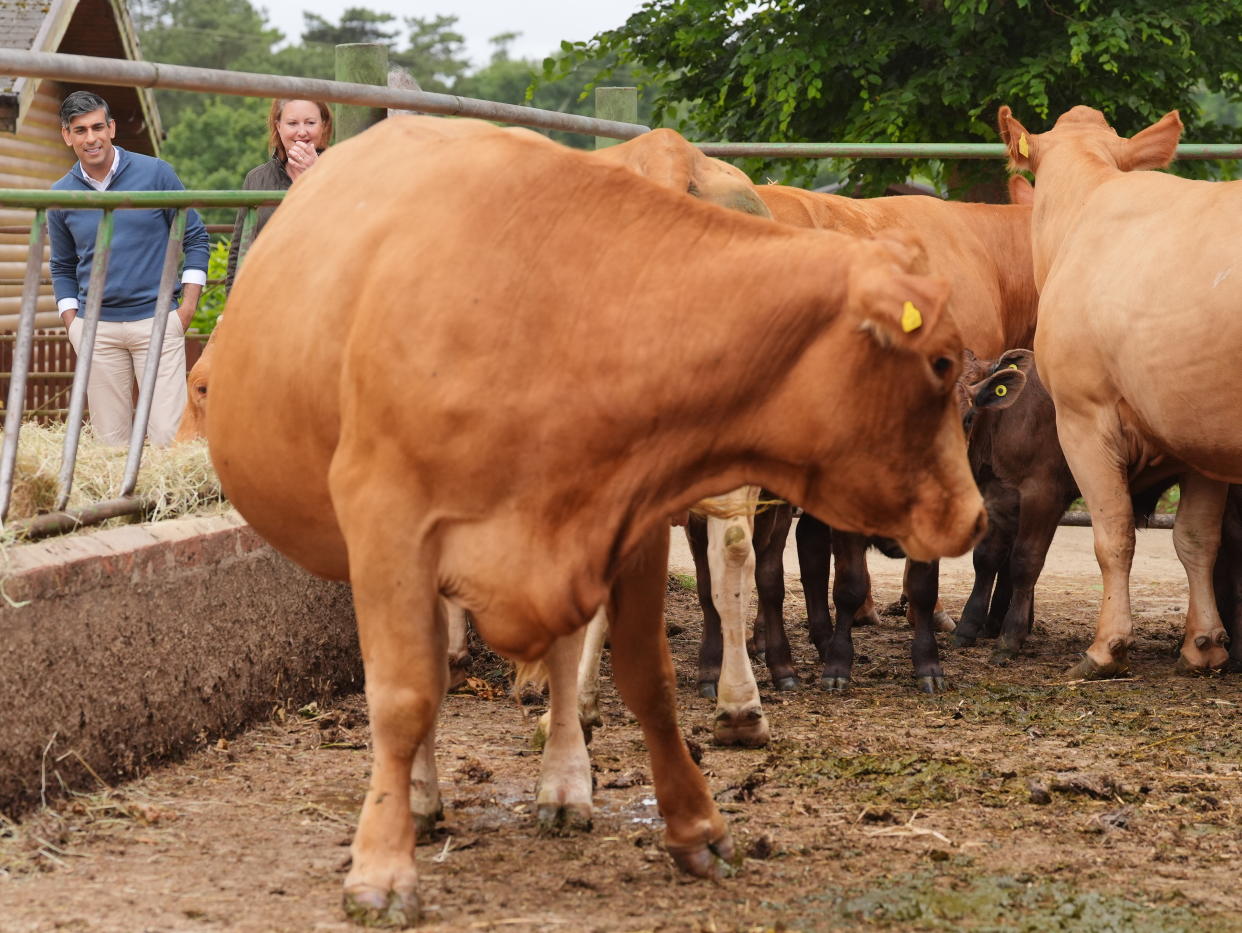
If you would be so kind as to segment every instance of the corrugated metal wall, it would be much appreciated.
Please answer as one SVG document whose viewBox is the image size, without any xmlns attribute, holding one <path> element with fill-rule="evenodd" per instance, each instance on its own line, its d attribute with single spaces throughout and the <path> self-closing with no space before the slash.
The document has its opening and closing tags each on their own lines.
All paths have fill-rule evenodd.
<svg viewBox="0 0 1242 933">
<path fill-rule="evenodd" d="M 0 133 L 0 188 L 47 189 L 72 166 L 75 157 L 61 139 L 59 123 L 59 103 L 65 92 L 61 84 L 45 79 L 39 85 L 18 134 Z M 17 232 L 13 228 L 28 228 L 33 219 L 33 212 L 0 208 L 0 331 L 15 330 L 20 307 L 21 283 L 25 273 L 29 241 L 29 233 Z M 38 327 L 49 328 L 60 326 L 50 284 L 43 284 L 40 294 Z M 50 282 L 45 249 L 41 276 L 45 282 Z"/>
</svg>

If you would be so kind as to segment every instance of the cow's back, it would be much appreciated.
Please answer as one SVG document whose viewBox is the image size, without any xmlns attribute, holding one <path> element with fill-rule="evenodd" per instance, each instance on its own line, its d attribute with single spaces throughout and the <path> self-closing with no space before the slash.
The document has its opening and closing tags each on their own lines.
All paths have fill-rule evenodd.
<svg viewBox="0 0 1242 933">
<path fill-rule="evenodd" d="M 1038 296 L 1034 286 L 1030 253 L 1030 207 L 1026 205 L 996 205 L 947 201 L 924 195 L 858 199 L 768 184 L 757 189 L 776 220 L 793 225 L 827 229 L 858 236 L 873 236 L 893 229 L 915 233 L 924 244 L 930 271 L 948 277 L 953 288 L 950 307 L 967 347 L 981 357 L 995 358 L 1007 349 L 1030 346 L 1034 336 Z"/>
</svg>

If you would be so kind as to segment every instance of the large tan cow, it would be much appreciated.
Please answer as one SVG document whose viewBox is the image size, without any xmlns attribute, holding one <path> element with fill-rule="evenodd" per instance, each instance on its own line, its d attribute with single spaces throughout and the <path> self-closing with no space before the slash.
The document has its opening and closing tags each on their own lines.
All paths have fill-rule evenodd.
<svg viewBox="0 0 1242 933">
<path fill-rule="evenodd" d="M 471 611 L 483 639 L 512 658 L 534 659 L 608 603 L 617 686 L 643 728 L 671 854 L 681 867 L 708 876 L 731 850 L 724 824 L 678 730 L 661 610 L 667 565 L 668 516 L 711 494 L 758 482 L 806 504 L 841 527 L 896 536 L 913 555 L 927 559 L 968 549 L 986 523 L 971 479 L 952 393 L 962 343 L 944 307 L 944 282 L 910 273 L 911 247 L 788 228 L 704 204 L 579 152 L 473 123 L 432 138 L 421 131 L 429 117 L 394 118 L 327 152 L 268 224 L 237 280 L 215 356 L 207 429 L 213 460 L 230 501 L 276 547 L 317 574 L 353 583 L 376 756 L 345 883 L 347 911 L 359 920 L 405 925 L 418 915 L 409 795 L 412 760 L 432 728 L 447 674 L 443 597 Z"/>
<path fill-rule="evenodd" d="M 1129 139 L 1119 136 L 1097 110 L 1078 106 L 1060 117 L 1051 131 L 1032 135 L 1002 106 L 998 121 L 1013 165 L 1036 173 L 1033 237 L 1034 270 L 1041 294 L 1035 350 L 1039 373 L 1055 403 L 1059 438 L 1071 471 L 1089 507 L 1104 590 L 1096 638 L 1072 673 L 1086 678 L 1125 672 L 1132 633 L 1128 583 L 1135 542 L 1130 482 L 1181 473 L 1181 500 L 1174 528 L 1174 543 L 1191 588 L 1180 663 L 1199 670 L 1227 662 L 1227 639 L 1213 599 L 1212 578 L 1228 481 L 1242 481 L 1242 433 L 1238 426 L 1242 377 L 1235 362 L 1242 348 L 1242 184 L 1187 180 L 1149 170 L 1166 166 L 1174 155 L 1182 126 L 1176 110 Z"/>
</svg>

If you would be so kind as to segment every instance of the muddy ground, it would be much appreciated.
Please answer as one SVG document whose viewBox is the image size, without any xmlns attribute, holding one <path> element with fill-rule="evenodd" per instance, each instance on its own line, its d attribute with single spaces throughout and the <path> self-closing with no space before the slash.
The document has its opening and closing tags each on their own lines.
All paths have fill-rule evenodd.
<svg viewBox="0 0 1242 933">
<path fill-rule="evenodd" d="M 672 577 L 669 609 L 685 733 L 703 746 L 702 765 L 746 861 L 741 873 L 719 885 L 684 879 L 665 856 L 640 732 L 608 686 L 603 695 L 606 724 L 591 743 L 597 782 L 594 832 L 571 838 L 542 838 L 534 831 L 531 802 L 539 760 L 528 747 L 535 708 L 520 708 L 497 688 L 499 668 L 480 664 L 475 693 L 449 697 L 441 721 L 439 759 L 447 814 L 441 831 L 419 848 L 425 930 L 924 930 L 1242 931 L 1242 728 L 1242 676 L 1181 677 L 1172 672 L 1186 589 L 1165 531 L 1143 533 L 1134 589 L 1138 636 L 1130 680 L 1066 685 L 1062 674 L 1089 641 L 1099 594 L 1087 529 L 1061 529 L 1040 591 L 1037 630 L 1022 661 L 1004 668 L 988 665 L 988 646 L 957 650 L 940 637 L 950 690 L 931 699 L 913 691 L 904 620 L 857 631 L 856 687 L 843 696 L 819 692 L 796 578 L 791 573 L 786 615 L 806 685 L 795 694 L 773 694 L 761 664 L 757 671 L 775 739 L 767 750 L 715 749 L 708 744 L 711 704 L 693 693 L 700 616 L 692 595 Z M 81 797 L 0 828 L 0 931 L 345 931 L 338 896 L 369 763 L 364 704 L 354 697 L 331 709 L 305 709 L 225 740 L 206 736 L 202 752 L 124 786 Z M 941 588 L 950 611 L 960 608 L 970 585 L 968 561 L 948 562 Z M 876 556 L 872 563 L 880 602 L 898 595 L 900 565 Z M 684 573 L 687 557 L 679 551 L 672 569 Z"/>
</svg>

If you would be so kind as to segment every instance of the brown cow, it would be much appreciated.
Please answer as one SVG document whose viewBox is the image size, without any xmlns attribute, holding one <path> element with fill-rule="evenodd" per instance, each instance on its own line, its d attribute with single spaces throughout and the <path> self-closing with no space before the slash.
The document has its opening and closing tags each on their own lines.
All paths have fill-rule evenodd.
<svg viewBox="0 0 1242 933">
<path fill-rule="evenodd" d="M 962 331 L 964 343 L 978 354 L 996 359 L 1006 348 L 1029 345 L 1033 339 L 1038 301 L 1030 261 L 1030 191 L 1011 185 L 1012 205 L 965 203 L 915 196 L 859 200 L 770 184 L 756 189 L 776 220 L 793 226 L 818 228 L 869 236 L 889 229 L 915 232 L 927 245 L 928 267 L 951 280 L 950 310 Z M 836 556 L 842 599 L 851 606 L 848 618 L 873 616 L 865 554 L 869 542 L 843 533 L 836 535 L 808 511 L 797 524 L 798 550 L 813 642 L 828 664 L 822 682 L 836 689 L 848 684 L 849 659 L 830 647 L 834 637 L 828 595 L 829 552 Z M 764 546 L 757 559 L 760 612 L 755 641 L 764 648 L 774 686 L 789 690 L 798 684 L 782 620 L 783 572 L 781 564 L 788 518 L 776 512 L 763 524 Z M 704 601 L 706 637 L 700 659 L 700 689 L 704 692 L 719 666 L 715 620 Z M 928 690 L 943 681 L 920 635 L 916 650 L 919 685 Z M 933 594 L 927 613 L 936 613 L 936 568 L 911 568 L 912 580 L 922 595 Z M 945 627 L 935 615 L 924 621 L 922 602 L 908 604 L 909 619 L 918 631 L 925 623 Z M 697 562 L 701 593 L 712 586 L 705 562 Z M 740 634 L 724 635 L 736 644 Z"/>
<path fill-rule="evenodd" d="M 410 765 L 433 725 L 447 674 L 442 596 L 471 611 L 482 638 L 509 656 L 533 660 L 608 603 L 617 686 L 642 725 L 671 854 L 686 871 L 708 876 L 731 850 L 724 824 L 678 730 L 662 617 L 669 516 L 708 495 L 759 482 L 807 504 L 843 528 L 894 535 L 923 560 L 968 549 L 985 524 L 951 397 L 962 344 L 944 309 L 945 283 L 909 273 L 909 247 L 787 228 L 696 201 L 576 151 L 473 123 L 431 139 L 419 131 L 428 117 L 389 119 L 325 153 L 317 170 L 299 181 L 256 243 L 231 295 L 228 326 L 217 342 L 207 430 L 214 462 L 228 497 L 257 531 L 312 572 L 353 583 L 376 758 L 346 877 L 346 910 L 360 920 L 404 924 L 417 917 L 414 829 L 409 813 Z M 299 302 L 286 300 L 290 277 L 301 283 Z"/>
<path fill-rule="evenodd" d="M 1231 362 L 1242 349 L 1242 275 L 1238 271 L 1242 237 L 1237 221 L 1242 205 L 1242 184 L 1194 181 L 1148 170 L 1166 166 L 1174 155 L 1182 126 L 1176 110 L 1129 139 L 1117 135 L 1098 111 L 1078 106 L 1059 118 L 1051 132 L 1031 134 L 1002 106 L 998 120 L 1013 165 L 1037 175 L 1032 225 L 1034 270 L 1041 294 L 1035 350 L 1042 378 L 1054 402 L 1061 445 L 1091 513 L 1104 590 L 1096 638 L 1071 676 L 1109 676 L 1127 671 L 1132 632 L 1128 585 L 1134 546 L 1134 523 L 1129 488 L 1134 479 L 1181 474 L 1181 500 L 1173 533 L 1175 547 L 1188 575 L 1190 597 L 1180 663 L 1192 669 L 1218 667 L 1228 661 L 1227 639 L 1212 593 L 1212 577 L 1228 483 L 1242 479 L 1242 434 L 1237 429 L 1242 381 Z M 1159 359 L 1161 379 L 1150 375 Z"/>
</svg>

